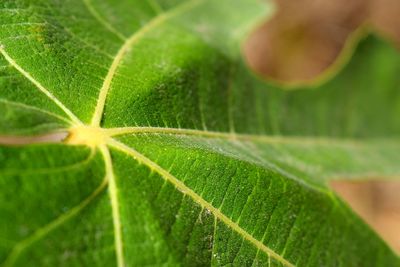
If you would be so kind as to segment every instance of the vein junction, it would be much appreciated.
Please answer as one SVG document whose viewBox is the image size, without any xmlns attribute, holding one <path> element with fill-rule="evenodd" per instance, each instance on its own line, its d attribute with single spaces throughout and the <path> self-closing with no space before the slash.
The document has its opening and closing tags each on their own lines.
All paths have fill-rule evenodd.
<svg viewBox="0 0 400 267">
<path fill-rule="evenodd" d="M 108 183 L 114 222 L 115 234 L 115 241 L 118 266 L 124 267 L 123 247 L 122 224 L 121 226 L 116 179 L 113 170 L 112 163 L 112 159 L 109 151 L 109 147 L 122 151 L 161 176 L 167 181 L 173 184 L 179 191 L 188 196 L 195 202 L 204 208 L 210 211 L 214 216 L 255 246 L 258 250 L 262 251 L 271 257 L 280 262 L 285 266 L 295 266 L 269 248 L 260 241 L 256 239 L 249 233 L 211 204 L 162 167 L 136 150 L 114 139 L 113 136 L 120 134 L 134 134 L 149 133 L 171 134 L 194 135 L 212 138 L 238 139 L 243 138 L 257 138 L 257 136 L 243 135 L 236 135 L 206 131 L 164 128 L 150 127 L 138 127 L 134 129 L 126 128 L 105 129 L 100 127 L 86 126 L 77 126 L 71 128 L 69 137 L 64 142 L 70 145 L 85 145 L 93 148 L 97 148 L 102 152 L 106 165 L 106 179 Z"/>
<path fill-rule="evenodd" d="M 203 2 L 205 0 L 192 0 L 158 16 L 139 31 L 127 39 L 121 37 L 125 42 L 118 52 L 104 80 L 90 125 L 86 125 L 79 120 L 74 113 L 70 110 L 39 82 L 30 74 L 21 67 L 7 54 L 2 46 L 0 46 L 0 52 L 7 60 L 12 65 L 39 89 L 43 93 L 54 102 L 67 114 L 71 121 L 73 126 L 69 129 L 69 135 L 64 143 L 70 145 L 84 145 L 100 151 L 103 156 L 106 170 L 105 181 L 84 204 L 77 208 L 75 212 L 67 215 L 56 221 L 48 227 L 45 227 L 46 231 L 39 232 L 38 237 L 34 236 L 32 240 L 41 237 L 51 231 L 59 222 L 69 219 L 87 205 L 103 188 L 108 187 L 111 204 L 113 219 L 115 238 L 115 246 L 117 263 L 118 267 L 125 267 L 122 228 L 120 216 L 120 209 L 116 179 L 114 172 L 109 148 L 112 147 L 127 154 L 157 173 L 167 181 L 171 183 L 184 194 L 188 196 L 195 202 L 208 210 L 219 220 L 224 223 L 252 244 L 259 250 L 264 252 L 268 255 L 286 266 L 292 267 L 293 265 L 281 256 L 256 239 L 249 233 L 211 204 L 158 164 L 137 151 L 114 139 L 113 136 L 125 134 L 155 133 L 193 135 L 214 138 L 257 140 L 256 136 L 219 133 L 205 131 L 149 127 L 104 129 L 100 126 L 104 111 L 105 102 L 110 89 L 111 83 L 115 73 L 123 58 L 132 45 L 147 32 L 168 19 L 181 13 Z M 21 248 L 17 247 L 16 253 L 11 255 L 12 262 L 16 259 L 17 255 L 21 252 Z M 100 20 L 102 20 L 92 8 L 92 13 Z M 276 141 L 276 140 L 264 138 L 263 141 Z M 90 9 L 90 0 L 85 0 Z M 102 22 L 111 30 L 107 23 Z M 30 239 L 25 242 L 31 242 Z"/>
</svg>

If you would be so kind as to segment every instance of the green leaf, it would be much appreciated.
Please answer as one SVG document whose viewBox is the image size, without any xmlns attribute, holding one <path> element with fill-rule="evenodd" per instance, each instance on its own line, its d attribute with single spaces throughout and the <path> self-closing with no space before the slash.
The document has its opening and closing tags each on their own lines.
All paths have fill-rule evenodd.
<svg viewBox="0 0 400 267">
<path fill-rule="evenodd" d="M 0 213 L 0 262 L 5 266 L 252 266 L 400 266 L 399 257 L 329 188 L 329 181 L 336 179 L 397 178 L 399 173 L 400 54 L 388 44 L 375 36 L 363 38 L 349 63 L 332 78 L 317 86 L 300 86 L 294 90 L 286 90 L 273 82 L 263 82 L 248 70 L 241 56 L 240 45 L 250 30 L 273 10 L 270 4 L 255 0 L 199 0 L 189 1 L 167 0 L 50 0 L 3 0 L 0 4 L 0 134 Z M 55 133 L 68 131 L 69 137 L 60 144 L 29 144 L 12 147 L 9 137 L 18 138 Z"/>
</svg>

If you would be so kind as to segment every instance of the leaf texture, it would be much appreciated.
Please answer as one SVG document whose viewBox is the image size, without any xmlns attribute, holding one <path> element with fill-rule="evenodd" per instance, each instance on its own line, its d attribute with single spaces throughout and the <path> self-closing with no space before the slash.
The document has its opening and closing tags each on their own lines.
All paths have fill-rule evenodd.
<svg viewBox="0 0 400 267">
<path fill-rule="evenodd" d="M 400 88 L 400 54 L 387 43 L 374 35 L 349 41 L 356 50 L 348 63 L 332 77 L 317 86 L 299 86 L 294 90 L 287 90 L 278 84 L 261 80 L 248 70 L 240 52 L 240 44 L 252 28 L 274 10 L 271 4 L 255 0 L 149 0 L 145 1 L 133 0 L 5 0 L 0 3 L 0 135 L 20 137 L 68 131 L 70 136 L 61 144 L 0 145 L 0 261 L 3 266 L 385 266 L 400 266 L 399 257 L 328 187 L 331 180 L 344 178 L 356 180 L 381 177 L 389 179 L 399 178 Z"/>
</svg>

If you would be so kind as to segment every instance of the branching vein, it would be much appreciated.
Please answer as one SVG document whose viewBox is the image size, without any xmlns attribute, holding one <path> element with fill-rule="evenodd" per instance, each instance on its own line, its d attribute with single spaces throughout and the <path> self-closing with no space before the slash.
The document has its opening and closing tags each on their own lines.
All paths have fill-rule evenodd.
<svg viewBox="0 0 400 267">
<path fill-rule="evenodd" d="M 89 11 L 97 21 L 101 24 L 108 30 L 112 33 L 116 35 L 117 37 L 123 41 L 127 40 L 126 39 L 126 37 L 121 33 L 117 30 L 100 15 L 93 6 L 91 2 L 91 0 L 83 0 L 84 3 Z"/>
<path fill-rule="evenodd" d="M 3 103 L 7 105 L 18 107 L 24 109 L 28 109 L 36 112 L 40 112 L 42 113 L 50 116 L 63 121 L 67 123 L 71 123 L 71 121 L 66 118 L 61 116 L 57 114 L 34 106 L 28 105 L 18 102 L 11 101 L 4 99 L 0 99 L 0 103 Z"/>
<path fill-rule="evenodd" d="M 32 235 L 16 244 L 11 252 L 5 261 L 2 266 L 6 267 L 13 266 L 15 262 L 18 258 L 20 254 L 24 252 L 24 250 L 37 241 L 41 239 L 54 230 L 72 218 L 77 215 L 91 203 L 107 186 L 108 180 L 104 179 L 100 186 L 90 195 L 78 205 L 73 208 L 45 226 L 35 231 Z"/>
<path fill-rule="evenodd" d="M 272 250 L 256 239 L 254 237 L 225 215 L 218 209 L 204 199 L 178 179 L 171 174 L 156 163 L 137 151 L 113 139 L 109 139 L 109 145 L 131 156 L 139 162 L 145 165 L 153 171 L 159 174 L 166 180 L 175 186 L 179 190 L 193 199 L 197 203 L 208 210 L 213 213 L 216 218 L 224 223 L 233 230 L 239 234 L 245 239 L 251 243 L 258 249 L 262 251 L 283 264 L 288 267 L 294 267 L 294 265 Z"/>
<path fill-rule="evenodd" d="M 0 44 L 0 52 L 9 63 L 11 65 L 17 70 L 25 77 L 31 82 L 43 93 L 52 101 L 64 111 L 75 124 L 81 125 L 82 123 L 73 113 L 70 109 L 69 109 L 59 100 L 47 89 L 39 82 L 34 78 L 33 79 L 32 75 L 25 70 L 13 59 L 11 57 Z"/>
</svg>

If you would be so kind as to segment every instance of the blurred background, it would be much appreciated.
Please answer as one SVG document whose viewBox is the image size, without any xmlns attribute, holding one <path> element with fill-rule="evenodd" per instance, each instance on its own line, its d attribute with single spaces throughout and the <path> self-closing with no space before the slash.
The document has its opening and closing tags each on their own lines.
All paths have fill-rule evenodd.
<svg viewBox="0 0 400 267">
<path fill-rule="evenodd" d="M 284 81 L 291 82 L 309 80 L 321 73 L 332 64 L 342 49 L 349 34 L 362 24 L 367 22 L 374 27 L 376 31 L 394 41 L 400 50 L 400 0 L 276 0 L 278 11 L 274 18 L 263 25 L 251 36 L 244 49 L 247 58 L 252 68 L 262 75 Z M 361 216 L 400 254 L 400 182 L 379 182 L 375 181 L 365 182 L 336 182 L 332 185 L 335 189 L 353 208 Z"/>
</svg>

